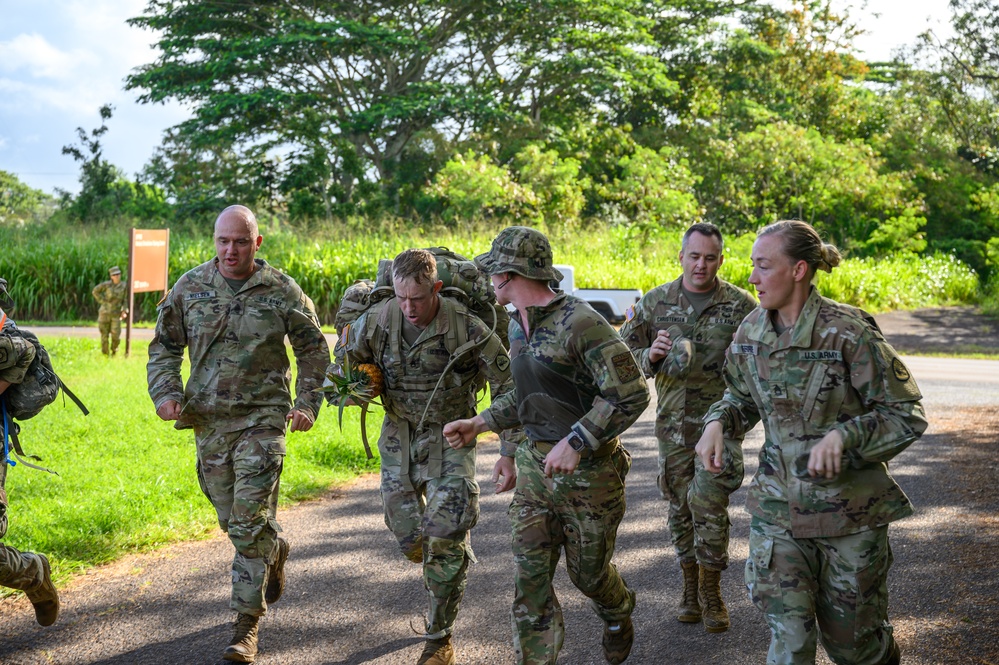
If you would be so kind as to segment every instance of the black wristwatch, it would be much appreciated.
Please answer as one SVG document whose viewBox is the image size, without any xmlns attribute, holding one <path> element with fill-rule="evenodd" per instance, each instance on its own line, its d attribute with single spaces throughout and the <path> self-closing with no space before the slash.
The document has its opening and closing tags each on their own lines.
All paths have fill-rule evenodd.
<svg viewBox="0 0 999 665">
<path fill-rule="evenodd" d="M 587 449 L 586 443 L 582 436 L 572 430 L 567 436 L 567 440 L 572 449 L 581 454 Z"/>
</svg>

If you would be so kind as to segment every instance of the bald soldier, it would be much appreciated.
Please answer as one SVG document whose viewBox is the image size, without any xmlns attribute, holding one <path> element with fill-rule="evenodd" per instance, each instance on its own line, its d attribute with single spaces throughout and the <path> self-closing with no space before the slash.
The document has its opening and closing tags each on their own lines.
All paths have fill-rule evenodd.
<svg viewBox="0 0 999 665">
<path fill-rule="evenodd" d="M 197 473 L 200 486 L 216 510 L 219 523 L 234 546 L 230 607 L 237 612 L 233 638 L 221 657 L 232 662 L 253 662 L 257 652 L 258 620 L 281 595 L 285 585 L 284 565 L 290 549 L 276 520 L 279 481 L 285 453 L 285 431 L 309 431 L 316 419 L 321 401 L 320 389 L 331 356 L 312 302 L 294 280 L 254 256 L 263 243 L 254 214 L 244 206 L 230 206 L 216 219 L 214 239 L 218 256 L 183 275 L 160 304 L 154 340 L 150 343 L 147 370 L 149 392 L 161 420 L 174 421 L 176 429 L 194 428 L 197 447 Z M 287 336 L 297 361 L 296 399 L 292 402 L 290 365 L 284 341 Z M 190 378 L 185 388 L 180 372 L 185 346 L 191 361 Z"/>
</svg>

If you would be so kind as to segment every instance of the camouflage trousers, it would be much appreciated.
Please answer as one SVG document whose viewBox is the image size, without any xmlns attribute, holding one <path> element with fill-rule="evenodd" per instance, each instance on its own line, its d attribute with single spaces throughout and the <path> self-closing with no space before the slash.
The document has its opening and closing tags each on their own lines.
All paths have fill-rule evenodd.
<svg viewBox="0 0 999 665">
<path fill-rule="evenodd" d="M 479 487 L 475 479 L 476 452 L 474 446 L 455 450 L 444 442 L 440 424 L 431 425 L 421 433 L 409 433 L 415 426 L 401 420 L 403 433 L 398 422 L 386 416 L 378 444 L 381 461 L 381 494 L 386 525 L 393 533 L 404 556 L 415 563 L 422 563 L 423 582 L 430 601 L 425 623 L 426 639 L 437 639 L 451 634 L 466 586 L 466 575 L 469 562 L 475 562 L 469 531 L 476 524 L 479 514 Z M 408 482 L 403 481 L 403 457 L 408 449 Z M 408 447 L 402 440 L 408 438 Z"/>
<path fill-rule="evenodd" d="M 0 542 L 0 586 L 22 590 L 33 589 L 44 582 L 44 570 L 41 564 L 41 560 L 36 557 L 30 556 Z"/>
<path fill-rule="evenodd" d="M 98 326 L 101 338 L 102 354 L 109 355 L 109 336 L 110 338 L 110 353 L 116 353 L 120 343 L 121 327 L 121 321 L 120 317 L 115 317 L 110 316 L 99 316 L 98 322 Z"/>
<path fill-rule="evenodd" d="M 279 481 L 285 453 L 285 437 L 281 430 L 263 427 L 230 432 L 218 429 L 196 428 L 197 452 L 197 475 L 202 490 L 215 508 L 221 529 L 226 532 L 236 551 L 233 559 L 230 608 L 244 614 L 261 616 L 267 612 L 263 592 L 267 582 L 268 566 L 274 563 L 277 553 L 277 535 L 281 530 L 276 520 Z"/>
<path fill-rule="evenodd" d="M 814 664 L 818 638 L 833 662 L 842 665 L 879 665 L 887 659 L 893 647 L 892 627 L 887 618 L 888 598 L 887 575 L 893 559 L 886 526 L 842 537 L 794 539 L 786 529 L 754 519 L 750 531 L 750 552 L 746 565 L 746 581 L 752 602 L 763 611 L 772 634 L 767 665 Z"/>
<path fill-rule="evenodd" d="M 514 641 L 517 662 L 526 665 L 554 665 L 564 641 L 563 615 L 552 584 L 562 548 L 566 555 L 566 566 L 572 583 L 589 598 L 596 614 L 605 622 L 618 622 L 630 616 L 635 604 L 635 594 L 626 585 L 612 562 L 618 527 L 625 514 L 624 480 L 631 466 L 631 455 L 622 447 L 608 457 L 583 459 L 573 474 L 557 474 L 551 479 L 544 475 L 544 449 L 530 442 L 519 445 L 516 456 L 518 476 L 515 493 L 509 511 L 512 527 L 512 546 L 516 567 L 515 590 L 512 613 Z"/>
<path fill-rule="evenodd" d="M 29 556 L 10 546 L 0 543 L 0 586 L 22 590 L 33 588 L 44 581 L 44 572 L 39 559 Z M 6 535 L 8 520 L 8 510 L 6 494 L 2 484 L 7 469 L 0 469 L 0 539 Z"/>
<path fill-rule="evenodd" d="M 728 509 L 730 495 L 741 486 L 744 476 L 744 467 L 741 442 L 733 440 L 725 440 L 723 471 L 715 475 L 704 469 L 693 448 L 677 444 L 659 437 L 659 471 L 658 484 L 662 498 L 669 503 L 668 526 L 678 560 L 682 563 L 696 562 L 712 570 L 725 570 L 729 561 L 728 552 L 730 524 Z"/>
</svg>

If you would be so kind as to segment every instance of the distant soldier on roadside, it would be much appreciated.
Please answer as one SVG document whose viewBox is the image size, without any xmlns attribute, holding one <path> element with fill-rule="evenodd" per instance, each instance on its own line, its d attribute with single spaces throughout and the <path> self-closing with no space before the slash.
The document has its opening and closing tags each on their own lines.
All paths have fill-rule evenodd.
<svg viewBox="0 0 999 665">
<path fill-rule="evenodd" d="M 51 579 L 49 562 L 44 555 L 21 551 L 0 542 L 0 586 L 23 590 L 34 608 L 37 622 L 43 626 L 50 626 L 57 620 L 60 606 L 57 590 Z M 4 394 L 11 385 L 21 383 L 36 354 L 35 346 L 23 336 L 8 334 L 8 329 L 14 325 L 0 308 L 0 400 L 6 400 Z M 4 488 L 8 464 L 8 442 L 5 435 L 0 451 L 0 540 L 6 534 L 8 523 L 8 499 Z M 0 278 L 0 304 L 7 300 L 5 306 L 9 306 L 6 289 L 7 281 Z M 9 416 L 4 403 L 2 417 L 5 421 Z"/>
<path fill-rule="evenodd" d="M 655 376 L 658 403 L 655 431 L 659 446 L 659 488 L 663 499 L 669 502 L 668 524 L 676 554 L 683 573 L 683 589 L 678 620 L 687 623 L 703 622 L 707 632 L 722 632 L 730 628 L 729 614 L 721 595 L 720 574 L 727 566 L 730 523 L 728 513 L 729 495 L 741 486 L 744 474 L 742 450 L 738 442 L 728 445 L 725 470 L 717 476 L 706 471 L 698 462 L 694 450 L 702 432 L 702 417 L 724 393 L 725 383 L 722 371 L 726 350 L 743 318 L 756 307 L 756 301 L 748 292 L 716 277 L 724 259 L 722 234 L 714 224 L 702 223 L 692 225 L 683 236 L 679 258 L 683 273 L 678 279 L 649 291 L 630 311 L 620 333 L 635 355 L 646 376 Z"/>
<path fill-rule="evenodd" d="M 126 298 L 128 293 L 127 284 L 121 281 L 121 270 L 118 266 L 114 266 L 109 269 L 110 280 L 101 283 L 94 287 L 92 294 L 99 304 L 98 325 L 101 337 L 102 354 L 109 356 L 109 335 L 110 337 L 110 355 L 114 356 L 118 350 L 121 331 L 121 321 L 127 314 Z"/>
<path fill-rule="evenodd" d="M 317 418 L 322 398 L 319 391 L 331 356 L 311 300 L 293 279 L 254 256 L 262 241 L 255 215 L 244 206 L 229 206 L 216 219 L 214 237 L 217 256 L 183 275 L 160 304 L 155 336 L 150 345 L 147 372 L 148 390 L 161 420 L 176 421 L 176 429 L 194 428 L 197 450 L 197 476 L 202 489 L 217 512 L 219 524 L 235 547 L 230 607 L 238 613 L 231 642 L 222 655 L 223 661 L 253 662 L 257 653 L 259 618 L 281 597 L 285 584 L 284 568 L 290 549 L 276 520 L 279 483 L 285 454 L 285 431 L 309 431 Z M 291 371 L 284 339 L 289 339 L 298 368 L 295 402 L 290 395 Z M 186 347 L 191 363 L 190 377 L 185 388 L 180 371 Z"/>
</svg>

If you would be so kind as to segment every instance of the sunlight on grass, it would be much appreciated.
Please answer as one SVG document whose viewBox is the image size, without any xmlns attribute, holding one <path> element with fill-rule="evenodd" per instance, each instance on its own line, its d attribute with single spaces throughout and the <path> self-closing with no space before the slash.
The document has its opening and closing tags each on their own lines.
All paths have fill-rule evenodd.
<svg viewBox="0 0 999 665">
<path fill-rule="evenodd" d="M 52 559 L 55 578 L 63 582 L 69 575 L 129 553 L 148 550 L 172 542 L 205 537 L 218 529 L 215 513 L 197 485 L 195 470 L 195 448 L 193 430 L 179 431 L 157 418 L 146 390 L 145 367 L 148 342 L 133 341 L 131 358 L 104 359 L 97 339 L 41 337 L 61 378 L 92 411 L 86 418 L 70 401 L 60 398 L 38 416 L 22 424 L 21 439 L 26 452 L 44 458 L 40 464 L 59 473 L 58 477 L 19 465 L 9 469 L 7 483 L 10 505 L 10 528 L 4 542 L 20 549 L 45 553 Z M 311 432 L 290 434 L 281 488 L 281 503 L 318 496 L 332 486 L 378 468 L 378 459 L 366 460 L 360 440 L 357 408 L 345 411 L 343 433 L 339 432 L 334 411 L 325 407 Z M 374 408 L 367 418 L 372 441 L 379 431 L 381 411 Z"/>
</svg>

